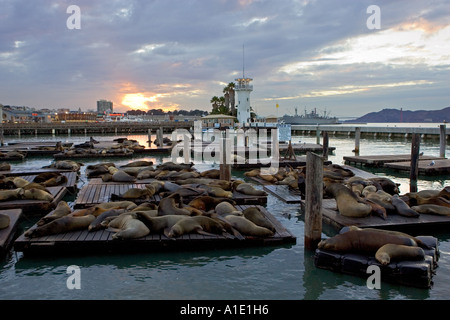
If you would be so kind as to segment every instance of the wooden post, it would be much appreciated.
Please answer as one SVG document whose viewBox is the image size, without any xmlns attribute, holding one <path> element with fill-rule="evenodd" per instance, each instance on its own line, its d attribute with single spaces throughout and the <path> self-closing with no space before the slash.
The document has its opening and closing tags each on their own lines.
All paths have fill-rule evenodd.
<svg viewBox="0 0 450 320">
<path fill-rule="evenodd" d="M 160 129 L 157 130 L 157 141 L 158 147 L 163 147 L 163 130 L 161 126 Z"/>
<path fill-rule="evenodd" d="M 190 162 L 190 155 L 191 157 L 190 150 L 190 138 L 186 135 L 184 135 L 183 140 L 183 150 L 184 162 L 185 164 L 189 164 Z"/>
<path fill-rule="evenodd" d="M 318 125 L 316 128 L 316 144 L 320 144 L 320 130 Z"/>
<path fill-rule="evenodd" d="M 228 150 L 231 148 L 227 148 L 227 140 L 229 140 L 230 139 L 226 139 L 226 131 L 222 131 L 221 146 L 221 151 L 220 172 L 220 180 L 231 181 L 231 164 L 226 160 L 230 158 L 228 154 Z"/>
<path fill-rule="evenodd" d="M 322 227 L 322 210 L 323 188 L 323 158 L 320 156 L 311 152 L 307 152 L 306 167 L 306 178 L 305 201 L 306 205 L 305 210 L 305 225 L 304 244 L 307 249 L 315 250 L 321 239 Z"/>
<path fill-rule="evenodd" d="M 419 157 L 420 141 L 420 134 L 414 133 L 412 135 L 411 157 L 411 161 L 410 182 L 410 192 L 417 192 L 417 188 L 418 168 Z"/>
<path fill-rule="evenodd" d="M 324 160 L 328 160 L 329 146 L 329 142 L 328 133 L 329 132 L 325 131 L 323 133 L 323 158 Z"/>
<path fill-rule="evenodd" d="M 446 125 L 444 124 L 445 125 L 440 125 L 440 157 L 445 158 L 446 144 Z"/>
<path fill-rule="evenodd" d="M 354 151 L 356 156 L 359 156 L 360 150 L 360 139 L 361 129 L 360 127 L 356 127 L 355 130 L 355 147 Z"/>
<path fill-rule="evenodd" d="M 148 129 L 148 146 L 150 147 L 152 142 L 151 139 L 151 129 Z"/>
</svg>

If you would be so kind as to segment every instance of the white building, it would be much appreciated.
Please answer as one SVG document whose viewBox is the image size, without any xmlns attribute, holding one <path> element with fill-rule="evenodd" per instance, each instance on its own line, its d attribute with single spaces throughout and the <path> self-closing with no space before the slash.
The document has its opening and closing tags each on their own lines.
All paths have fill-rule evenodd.
<svg viewBox="0 0 450 320">
<path fill-rule="evenodd" d="M 235 86 L 235 93 L 236 91 L 238 96 L 237 115 L 237 119 L 239 124 L 246 123 L 250 123 L 250 94 L 253 90 L 253 86 L 249 83 L 254 79 L 242 77 L 244 78 L 239 78 L 234 80 L 238 83 Z"/>
</svg>

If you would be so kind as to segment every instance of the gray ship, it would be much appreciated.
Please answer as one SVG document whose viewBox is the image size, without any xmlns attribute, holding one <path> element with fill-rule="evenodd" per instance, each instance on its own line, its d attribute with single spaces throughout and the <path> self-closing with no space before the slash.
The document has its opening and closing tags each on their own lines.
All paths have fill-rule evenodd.
<svg viewBox="0 0 450 320">
<path fill-rule="evenodd" d="M 285 115 L 280 119 L 281 123 L 297 125 L 301 125 L 332 124 L 340 124 L 339 119 L 335 117 L 330 117 L 325 111 L 323 115 L 319 115 L 315 109 L 308 113 L 305 108 L 305 115 L 298 115 L 297 108 L 295 108 L 295 116 Z"/>
</svg>

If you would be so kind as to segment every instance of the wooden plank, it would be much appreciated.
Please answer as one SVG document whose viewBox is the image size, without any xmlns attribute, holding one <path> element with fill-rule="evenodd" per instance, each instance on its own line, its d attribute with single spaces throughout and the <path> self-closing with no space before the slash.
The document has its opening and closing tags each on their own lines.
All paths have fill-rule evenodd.
<svg viewBox="0 0 450 320">
<path fill-rule="evenodd" d="M 398 162 L 411 161 L 411 154 L 401 154 L 399 155 L 377 155 L 355 156 L 344 156 L 343 159 L 347 165 L 352 163 L 365 165 L 372 166 L 381 166 L 387 163 Z M 419 160 L 437 160 L 443 158 L 431 156 L 423 155 L 419 157 Z"/>
<path fill-rule="evenodd" d="M 300 203 L 302 200 L 301 196 L 300 191 L 295 191 L 289 188 L 289 186 L 285 185 L 264 185 L 263 188 L 266 191 L 287 203 Z"/>
</svg>

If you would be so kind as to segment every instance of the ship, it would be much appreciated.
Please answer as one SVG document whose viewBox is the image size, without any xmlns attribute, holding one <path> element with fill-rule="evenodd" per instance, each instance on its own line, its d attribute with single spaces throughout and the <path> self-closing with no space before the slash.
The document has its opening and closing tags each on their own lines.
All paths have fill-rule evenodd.
<svg viewBox="0 0 450 320">
<path fill-rule="evenodd" d="M 298 115 L 297 108 L 295 108 L 295 115 L 291 116 L 292 115 L 285 115 L 280 119 L 280 123 L 296 125 L 310 125 L 333 124 L 340 124 L 339 119 L 335 117 L 330 117 L 325 111 L 323 115 L 319 115 L 315 109 L 308 113 L 305 108 L 305 115 Z"/>
</svg>

